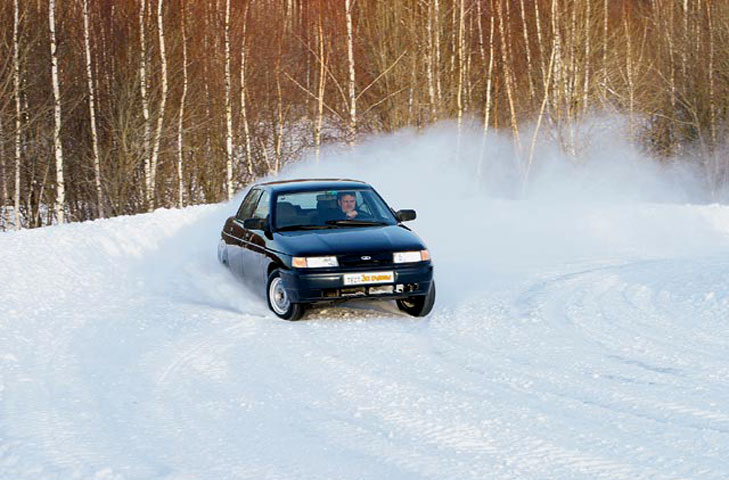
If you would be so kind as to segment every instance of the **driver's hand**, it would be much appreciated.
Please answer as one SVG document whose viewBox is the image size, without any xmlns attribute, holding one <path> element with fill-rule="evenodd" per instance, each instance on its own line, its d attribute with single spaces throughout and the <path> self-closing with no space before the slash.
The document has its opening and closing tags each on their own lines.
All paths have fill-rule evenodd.
<svg viewBox="0 0 729 480">
<path fill-rule="evenodd" d="M 359 213 L 355 210 L 346 213 L 347 218 L 351 219 L 355 218 L 358 214 Z"/>
</svg>

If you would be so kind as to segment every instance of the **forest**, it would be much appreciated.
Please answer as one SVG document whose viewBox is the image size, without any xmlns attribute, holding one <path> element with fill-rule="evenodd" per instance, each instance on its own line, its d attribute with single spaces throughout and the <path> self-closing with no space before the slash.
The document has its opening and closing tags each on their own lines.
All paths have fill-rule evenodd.
<svg viewBox="0 0 729 480">
<path fill-rule="evenodd" d="M 661 163 L 685 162 L 700 170 L 707 191 L 717 193 L 729 183 L 729 159 L 726 148 L 729 83 L 729 2 L 703 0 L 3 0 L 0 11 L 0 231 L 114 216 L 226 200 L 257 178 L 275 173 L 306 155 L 318 156 L 323 146 L 339 143 L 354 146 L 363 136 L 410 127 L 418 130 L 448 119 L 460 128 L 509 135 L 519 155 L 519 171 L 525 178 L 538 158 L 534 141 L 538 133 L 556 139 L 564 151 L 580 163 L 578 122 L 593 115 L 616 114 L 625 119 L 627 140 Z"/>
</svg>

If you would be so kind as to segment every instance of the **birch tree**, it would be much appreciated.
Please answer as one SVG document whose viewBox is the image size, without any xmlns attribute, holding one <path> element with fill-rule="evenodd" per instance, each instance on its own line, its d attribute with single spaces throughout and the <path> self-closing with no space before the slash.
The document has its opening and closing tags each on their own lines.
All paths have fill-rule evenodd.
<svg viewBox="0 0 729 480">
<path fill-rule="evenodd" d="M 177 141 L 178 145 L 177 171 L 178 183 L 178 195 L 177 204 L 180 209 L 184 206 L 183 200 L 183 193 L 184 189 L 183 180 L 183 126 L 185 114 L 185 107 L 188 88 L 188 69 L 186 25 L 187 11 L 187 5 L 186 0 L 182 0 L 181 16 L 180 25 L 182 41 L 182 48 L 183 62 L 182 60 L 183 85 L 180 103 L 180 109 L 178 119 Z"/>
<path fill-rule="evenodd" d="M 98 215 L 101 218 L 105 217 L 102 199 L 101 179 L 98 136 L 97 132 L 96 119 L 95 91 L 92 67 L 92 58 L 90 41 L 89 10 L 88 0 L 82 0 L 84 41 L 84 46 L 86 65 L 86 77 L 89 95 L 89 116 L 92 145 L 92 159 L 93 163 Z"/>
<path fill-rule="evenodd" d="M 230 0 L 226 0 L 225 7 L 224 30 L 224 57 L 225 70 L 224 74 L 225 88 L 225 113 L 226 135 L 226 197 L 228 201 L 232 198 L 234 189 L 232 176 L 233 168 L 233 133 L 232 116 L 231 93 L 231 75 L 230 34 Z"/>
<path fill-rule="evenodd" d="M 21 117 L 20 69 L 19 48 L 20 35 L 19 32 L 19 0 L 14 0 L 14 21 L 13 44 L 13 77 L 15 108 L 15 119 L 14 158 L 15 162 L 14 191 L 14 223 L 16 231 L 21 228 L 20 213 L 20 189 L 21 149 L 22 122 Z"/>
<path fill-rule="evenodd" d="M 324 96 L 326 87 L 328 58 L 328 52 L 325 52 L 325 44 L 321 9 L 318 16 L 317 30 L 319 69 L 317 95 L 317 106 L 314 130 L 314 138 L 316 163 L 319 163 L 320 153 L 321 137 L 324 113 Z"/>
<path fill-rule="evenodd" d="M 357 0 L 345 0 L 346 27 L 347 29 L 347 53 L 349 77 L 348 80 L 349 116 L 349 121 L 347 138 L 350 146 L 353 146 L 356 140 L 357 130 L 357 97 L 355 91 L 355 62 L 353 50 L 353 34 L 352 9 L 353 3 Z"/>
<path fill-rule="evenodd" d="M 152 155 L 150 163 L 150 180 L 151 200 L 149 207 L 150 212 L 154 208 L 155 198 L 156 175 L 163 127 L 167 96 L 168 87 L 167 68 L 163 15 L 163 0 L 158 0 L 157 9 L 157 21 L 158 31 L 159 51 L 161 66 L 161 95 Z"/>
<path fill-rule="evenodd" d="M 510 120 L 515 148 L 517 155 L 521 149 L 521 143 L 515 106 L 513 88 L 513 80 L 507 46 L 508 36 L 506 32 L 506 27 L 505 23 L 508 22 L 508 17 L 505 21 L 502 5 L 502 0 L 497 0 L 497 11 L 499 26 L 499 33 L 501 45 L 502 68 L 504 76 L 504 82 L 506 90 L 509 107 Z"/>
<path fill-rule="evenodd" d="M 55 0 L 49 0 L 49 12 L 48 16 L 49 22 L 51 62 L 51 76 L 54 104 L 54 130 L 53 134 L 54 152 L 56 164 L 56 196 L 55 207 L 56 219 L 59 224 L 63 224 L 65 220 L 64 214 L 65 204 L 65 186 L 63 169 L 64 165 L 63 152 L 60 135 L 61 127 L 61 107 L 60 86 L 58 72 L 57 45 L 56 38 L 55 9 Z"/>
<path fill-rule="evenodd" d="M 6 203 L 8 199 L 7 180 L 6 174 L 5 159 L 4 125 L 2 114 L 0 114 L 0 194 L 2 197 L 0 201 L 0 222 L 3 231 L 7 229 L 8 222 L 7 207 Z"/>
<path fill-rule="evenodd" d="M 139 68 L 140 88 L 144 126 L 143 141 L 143 152 L 145 177 L 144 196 L 147 210 L 153 209 L 153 186 L 151 178 L 151 160 L 150 156 L 151 131 L 149 101 L 147 94 L 148 87 L 147 80 L 147 55 L 145 27 L 146 7 L 146 0 L 140 0 L 139 7 L 139 28 L 140 50 L 140 64 Z"/>
<path fill-rule="evenodd" d="M 241 52 L 240 75 L 240 115 L 243 133 L 245 148 L 247 173 L 249 182 L 254 178 L 253 167 L 252 142 L 248 118 L 247 101 L 247 96 L 246 92 L 247 86 L 247 79 L 246 72 L 248 55 L 247 51 L 248 45 L 248 38 L 247 34 L 248 22 L 249 2 L 244 9 L 243 18 Z"/>
</svg>

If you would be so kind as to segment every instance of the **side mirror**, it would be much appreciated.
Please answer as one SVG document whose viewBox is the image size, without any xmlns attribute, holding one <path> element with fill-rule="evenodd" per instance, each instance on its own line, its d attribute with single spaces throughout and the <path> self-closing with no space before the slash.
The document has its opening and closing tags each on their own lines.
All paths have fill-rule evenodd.
<svg viewBox="0 0 729 480">
<path fill-rule="evenodd" d="M 266 219 L 256 218 L 249 218 L 244 220 L 243 225 L 245 229 L 250 230 L 267 230 L 268 225 Z"/>
<path fill-rule="evenodd" d="M 411 209 L 406 209 L 402 210 L 398 210 L 395 215 L 398 220 L 398 221 L 403 222 L 412 220 L 416 219 L 416 211 Z"/>
</svg>

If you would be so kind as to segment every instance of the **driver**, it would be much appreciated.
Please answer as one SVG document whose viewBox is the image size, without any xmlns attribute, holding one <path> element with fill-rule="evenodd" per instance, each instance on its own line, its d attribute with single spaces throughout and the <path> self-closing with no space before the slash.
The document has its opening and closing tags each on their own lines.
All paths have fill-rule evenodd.
<svg viewBox="0 0 729 480">
<path fill-rule="evenodd" d="M 353 219 L 357 217 L 359 213 L 356 209 L 356 197 L 354 192 L 345 191 L 343 192 L 338 192 L 337 197 L 337 203 L 339 207 L 339 213 L 341 213 L 344 219 Z"/>
</svg>

